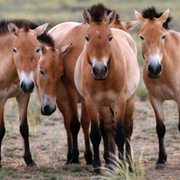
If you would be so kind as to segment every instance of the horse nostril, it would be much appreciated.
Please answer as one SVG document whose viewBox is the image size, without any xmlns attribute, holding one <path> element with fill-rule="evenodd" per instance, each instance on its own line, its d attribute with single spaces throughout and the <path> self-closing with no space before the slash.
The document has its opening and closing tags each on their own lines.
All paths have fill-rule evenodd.
<svg viewBox="0 0 180 180">
<path fill-rule="evenodd" d="M 152 65 L 148 65 L 148 72 L 152 72 L 153 70 L 154 69 L 150 66 Z"/>
<path fill-rule="evenodd" d="M 32 82 L 29 86 L 29 91 L 32 91 L 34 88 L 34 82 Z"/>
<path fill-rule="evenodd" d="M 93 73 L 96 77 L 97 73 L 96 68 L 94 66 L 93 68 Z"/>
<path fill-rule="evenodd" d="M 105 75 L 106 74 L 108 70 L 107 66 L 105 66 L 104 71 Z"/>
<path fill-rule="evenodd" d="M 157 72 L 161 72 L 162 70 L 162 66 L 160 64 L 158 68 L 157 67 Z"/>
<path fill-rule="evenodd" d="M 48 114 L 50 107 L 49 109 L 49 105 L 47 105 L 44 107 L 44 111 L 47 115 Z"/>
<path fill-rule="evenodd" d="M 21 85 L 20 85 L 22 90 L 24 91 L 25 90 L 25 86 L 23 82 L 22 81 Z"/>
</svg>

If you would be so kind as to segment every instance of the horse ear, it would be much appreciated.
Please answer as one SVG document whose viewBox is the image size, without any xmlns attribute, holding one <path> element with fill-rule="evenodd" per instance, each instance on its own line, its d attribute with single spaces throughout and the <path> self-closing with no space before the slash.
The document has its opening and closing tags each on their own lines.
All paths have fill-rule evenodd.
<svg viewBox="0 0 180 180">
<path fill-rule="evenodd" d="M 116 18 L 116 13 L 117 12 L 113 11 L 107 16 L 106 21 L 108 25 L 112 24 Z"/>
<path fill-rule="evenodd" d="M 127 29 L 132 29 L 136 26 L 141 22 L 141 20 L 137 20 L 135 21 L 131 21 L 123 23 L 123 24 L 126 28 Z"/>
<path fill-rule="evenodd" d="M 165 21 L 166 23 L 167 18 L 169 17 L 170 9 L 170 8 L 164 12 L 158 19 L 158 20 L 162 25 Z"/>
<path fill-rule="evenodd" d="M 49 24 L 49 22 L 47 22 L 44 24 L 39 26 L 35 29 L 33 30 L 37 33 L 37 37 L 38 36 L 44 33 L 46 30 Z"/>
<path fill-rule="evenodd" d="M 8 30 L 13 34 L 16 36 L 18 36 L 19 32 L 19 28 L 14 24 L 13 23 L 9 23 L 8 26 Z"/>
<path fill-rule="evenodd" d="M 61 58 L 66 55 L 67 52 L 71 49 L 72 45 L 72 42 L 70 45 L 64 46 L 59 49 L 60 55 Z"/>
<path fill-rule="evenodd" d="M 90 13 L 86 10 L 83 11 L 83 15 L 84 21 L 88 24 L 90 24 L 91 20 L 92 20 L 91 17 Z"/>
<path fill-rule="evenodd" d="M 134 10 L 135 12 L 135 16 L 137 20 L 141 20 L 141 22 L 144 18 L 138 11 Z"/>
<path fill-rule="evenodd" d="M 45 54 L 46 52 L 46 48 L 44 44 L 42 43 L 40 43 L 40 47 L 41 47 L 42 54 Z"/>
</svg>

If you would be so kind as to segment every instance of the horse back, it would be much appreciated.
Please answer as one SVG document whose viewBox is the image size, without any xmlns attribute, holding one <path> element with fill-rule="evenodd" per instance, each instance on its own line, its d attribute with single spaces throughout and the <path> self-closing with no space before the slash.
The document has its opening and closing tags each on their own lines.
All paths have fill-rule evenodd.
<svg viewBox="0 0 180 180">
<path fill-rule="evenodd" d="M 127 33 L 121 30 L 116 29 L 112 29 L 113 35 L 117 42 L 120 50 L 121 51 L 126 62 L 127 76 L 128 91 L 127 94 L 126 99 L 128 99 L 133 95 L 137 88 L 139 83 L 140 78 L 139 65 L 138 67 L 137 56 L 137 51 L 136 44 L 132 37 Z"/>
<path fill-rule="evenodd" d="M 70 86 L 74 89 L 76 89 L 74 81 L 74 73 L 76 62 L 83 48 L 85 40 L 85 35 L 88 25 L 84 23 L 78 23 L 66 22 L 68 23 L 63 23 L 58 25 L 48 32 L 52 37 L 54 40 L 55 38 L 55 46 L 56 48 L 60 48 L 63 46 L 68 45 L 72 43 L 72 47 L 68 53 L 64 56 L 63 57 L 64 74 L 61 79 L 63 83 L 66 87 Z"/>
</svg>

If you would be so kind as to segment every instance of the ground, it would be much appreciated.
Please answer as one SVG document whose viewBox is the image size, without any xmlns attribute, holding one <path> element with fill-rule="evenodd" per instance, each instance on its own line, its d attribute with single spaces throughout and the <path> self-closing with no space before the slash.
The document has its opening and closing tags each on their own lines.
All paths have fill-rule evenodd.
<svg viewBox="0 0 180 180">
<path fill-rule="evenodd" d="M 2 143 L 2 164 L 3 168 L 0 173 L 0 179 L 48 179 L 83 180 L 90 179 L 93 168 L 85 165 L 85 161 L 83 156 L 84 148 L 84 143 L 82 129 L 79 134 L 78 140 L 80 155 L 80 161 L 81 165 L 76 165 L 64 166 L 66 160 L 67 148 L 66 134 L 61 113 L 57 110 L 51 117 L 40 116 L 39 101 L 35 92 L 32 96 L 28 112 L 30 133 L 30 145 L 32 157 L 36 163 L 38 167 L 27 168 L 22 156 L 23 152 L 23 144 L 21 136 L 19 132 L 19 126 L 16 101 L 12 99 L 7 102 L 5 109 L 5 119 L 6 133 Z M 154 166 L 157 160 L 158 154 L 158 141 L 155 129 L 155 120 L 153 111 L 149 101 L 141 101 L 136 98 L 135 100 L 134 121 L 134 127 L 131 144 L 133 149 L 135 164 L 138 163 L 141 154 L 143 154 L 142 163 L 145 170 L 145 179 L 156 180 L 175 180 L 180 179 L 179 175 L 180 169 L 180 143 L 179 145 L 180 136 L 178 129 L 178 113 L 176 104 L 172 101 L 167 101 L 164 106 L 166 130 L 167 130 L 165 138 L 167 152 L 168 156 L 165 170 L 154 170 Z M 103 145 L 101 142 L 101 153 L 102 166 L 104 166 L 103 153 Z"/>
</svg>

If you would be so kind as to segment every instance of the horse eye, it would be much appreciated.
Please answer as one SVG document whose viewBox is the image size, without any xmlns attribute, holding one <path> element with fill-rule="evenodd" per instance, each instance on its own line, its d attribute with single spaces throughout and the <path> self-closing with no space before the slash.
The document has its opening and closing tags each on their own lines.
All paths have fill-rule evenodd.
<svg viewBox="0 0 180 180">
<path fill-rule="evenodd" d="M 110 37 L 109 40 L 109 42 L 111 42 L 113 38 L 114 37 Z"/>
<path fill-rule="evenodd" d="M 45 76 L 45 72 L 41 69 L 39 71 L 42 76 Z"/>
<path fill-rule="evenodd" d="M 14 53 L 18 53 L 17 52 L 16 48 L 13 48 Z"/>
<path fill-rule="evenodd" d="M 161 38 L 163 41 L 165 39 L 165 35 L 164 34 Z"/>
<path fill-rule="evenodd" d="M 89 41 L 89 39 L 86 35 L 85 38 L 88 43 Z"/>
<path fill-rule="evenodd" d="M 39 53 L 40 52 L 40 48 L 37 48 L 36 53 Z"/>
<path fill-rule="evenodd" d="M 140 35 L 140 39 L 142 40 L 146 40 L 145 39 L 144 37 Z"/>
</svg>

